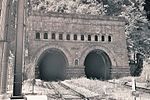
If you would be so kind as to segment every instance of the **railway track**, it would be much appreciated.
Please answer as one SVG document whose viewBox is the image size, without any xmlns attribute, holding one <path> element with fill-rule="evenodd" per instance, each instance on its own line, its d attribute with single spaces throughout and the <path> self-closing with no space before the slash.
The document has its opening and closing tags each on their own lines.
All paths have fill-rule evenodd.
<svg viewBox="0 0 150 100">
<path fill-rule="evenodd" d="M 80 93 L 77 92 L 63 84 L 59 82 L 46 82 L 46 84 L 45 84 L 47 88 L 53 90 L 54 92 L 54 94 L 50 94 L 50 93 L 47 94 L 48 100 L 56 99 L 59 100 L 89 100 L 89 99 L 85 97 L 85 96 Z"/>
<path fill-rule="evenodd" d="M 149 93 L 150 93 L 150 89 L 146 88 L 147 87 L 142 87 L 136 86 L 136 90 L 140 92 Z M 127 82 L 125 82 L 121 84 L 123 86 L 129 89 L 133 88 L 132 87 L 132 85 Z M 108 81 L 108 82 L 113 84 L 117 84 L 121 85 L 118 83 L 117 83 L 110 81 L 112 82 Z"/>
</svg>

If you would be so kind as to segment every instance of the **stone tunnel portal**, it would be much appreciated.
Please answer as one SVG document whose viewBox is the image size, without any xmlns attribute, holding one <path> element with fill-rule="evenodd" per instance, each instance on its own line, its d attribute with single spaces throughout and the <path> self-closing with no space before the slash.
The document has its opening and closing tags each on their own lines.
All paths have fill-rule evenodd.
<svg viewBox="0 0 150 100">
<path fill-rule="evenodd" d="M 111 74 L 110 71 L 112 64 L 111 66 L 111 61 L 109 57 L 104 51 L 97 49 L 98 50 L 94 50 L 89 53 L 86 57 L 84 62 L 85 70 L 86 77 L 89 78 L 105 80 L 109 79 L 111 75 L 109 74 Z"/>
<path fill-rule="evenodd" d="M 61 51 L 57 49 L 49 49 L 45 51 L 40 58 L 38 64 L 39 75 L 35 75 L 42 80 L 47 81 L 53 81 L 64 80 L 65 78 L 65 68 L 68 64 L 67 58 L 66 58 L 65 54 Z"/>
</svg>

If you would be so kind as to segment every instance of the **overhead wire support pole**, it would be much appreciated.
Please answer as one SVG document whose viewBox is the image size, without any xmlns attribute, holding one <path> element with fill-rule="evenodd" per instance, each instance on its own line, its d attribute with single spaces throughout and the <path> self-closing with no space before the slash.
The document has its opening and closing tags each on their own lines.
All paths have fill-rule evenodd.
<svg viewBox="0 0 150 100">
<path fill-rule="evenodd" d="M 10 17 L 10 13 L 11 15 L 10 9 L 12 2 L 11 0 L 4 0 L 2 1 L 2 5 L 1 20 L 1 30 L 0 34 L 2 38 L 2 40 L 0 41 L 2 44 L 2 51 L 0 69 L 0 95 L 3 94 L 5 94 L 7 89 L 7 76 L 8 60 L 9 49 L 8 46 L 8 39 L 10 24 L 9 25 Z"/>
<path fill-rule="evenodd" d="M 23 63 L 23 57 L 24 53 L 23 55 L 24 51 L 23 53 L 24 43 L 24 7 L 25 5 L 24 0 L 18 0 L 17 17 L 17 29 L 16 33 L 17 31 L 16 36 L 16 48 L 15 57 L 14 72 L 14 76 L 13 91 L 13 97 L 10 99 L 23 99 L 22 92 L 22 79 L 23 75 L 22 77 L 23 73 L 22 75 Z"/>
</svg>

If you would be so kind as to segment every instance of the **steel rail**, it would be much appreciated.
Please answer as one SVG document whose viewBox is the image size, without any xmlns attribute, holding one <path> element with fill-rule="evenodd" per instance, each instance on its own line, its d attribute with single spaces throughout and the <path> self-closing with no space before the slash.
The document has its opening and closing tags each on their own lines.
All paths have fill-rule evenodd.
<svg viewBox="0 0 150 100">
<path fill-rule="evenodd" d="M 60 82 L 58 84 L 63 87 L 67 89 L 69 89 L 73 92 L 74 92 L 79 95 L 82 99 L 87 100 L 88 100 L 90 99 L 86 97 L 82 94 L 78 92 L 64 84 Z"/>
<path fill-rule="evenodd" d="M 82 94 L 69 87 L 64 84 L 63 84 L 60 82 L 58 82 L 58 85 L 68 91 L 68 90 L 73 93 L 74 93 L 75 96 L 80 97 L 77 99 L 81 98 L 81 100 L 90 100 L 87 98 Z M 67 99 L 71 100 L 73 98 L 65 98 L 61 92 L 55 87 L 57 86 L 54 86 L 50 81 L 47 85 L 48 89 L 53 89 L 56 94 L 57 96 L 58 94 L 58 98 L 61 98 L 63 100 L 69 100 Z"/>
<path fill-rule="evenodd" d="M 58 98 L 62 98 L 60 99 L 64 100 L 66 99 L 62 97 L 64 96 L 56 89 L 56 87 L 50 82 L 47 84 L 49 89 L 52 89 L 53 89 L 55 93 L 58 97 Z M 50 88 L 50 87 L 51 87 L 52 88 Z"/>
</svg>

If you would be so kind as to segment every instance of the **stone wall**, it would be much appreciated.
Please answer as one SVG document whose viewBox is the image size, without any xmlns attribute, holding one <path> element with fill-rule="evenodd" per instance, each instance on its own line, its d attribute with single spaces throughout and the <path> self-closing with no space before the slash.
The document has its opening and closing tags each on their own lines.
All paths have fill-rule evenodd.
<svg viewBox="0 0 150 100">
<path fill-rule="evenodd" d="M 76 76 L 78 73 L 78 77 L 84 75 L 84 61 L 89 52 L 93 50 L 98 49 L 102 50 L 107 53 L 108 57 L 109 56 L 112 63 L 112 70 L 111 68 L 112 77 L 116 77 L 120 75 L 123 76 L 129 75 L 129 67 L 128 63 L 127 50 L 125 32 L 125 19 L 120 17 L 115 17 L 88 15 L 66 14 L 55 13 L 53 12 L 49 13 L 45 13 L 33 12 L 32 14 L 28 16 L 27 21 L 27 28 L 26 28 L 28 43 L 28 47 L 29 53 L 28 51 L 29 61 L 31 62 L 36 66 L 38 62 L 38 60 L 44 51 L 51 48 L 55 48 L 59 49 L 64 52 L 68 60 L 69 66 L 67 66 L 68 74 L 69 72 L 69 77 Z M 76 67 L 75 62 L 76 58 L 77 59 L 79 60 L 79 63 Z M 48 39 L 44 39 L 44 34 L 47 33 L 48 35 Z M 36 33 L 40 33 L 40 38 L 36 38 Z M 56 39 L 52 39 L 52 34 L 55 34 Z M 70 40 L 65 39 L 69 33 L 70 39 Z M 81 40 L 81 35 L 84 35 L 84 40 Z M 74 35 L 77 35 L 77 41 L 75 38 L 74 40 Z M 97 36 L 98 40 L 95 39 L 95 36 Z M 104 36 L 105 40 L 102 39 Z M 59 35 L 62 34 L 62 37 Z M 81 71 L 76 71 L 76 70 L 80 70 Z M 91 37 L 90 41 L 89 37 Z M 110 37 L 111 39 L 108 38 Z"/>
</svg>

